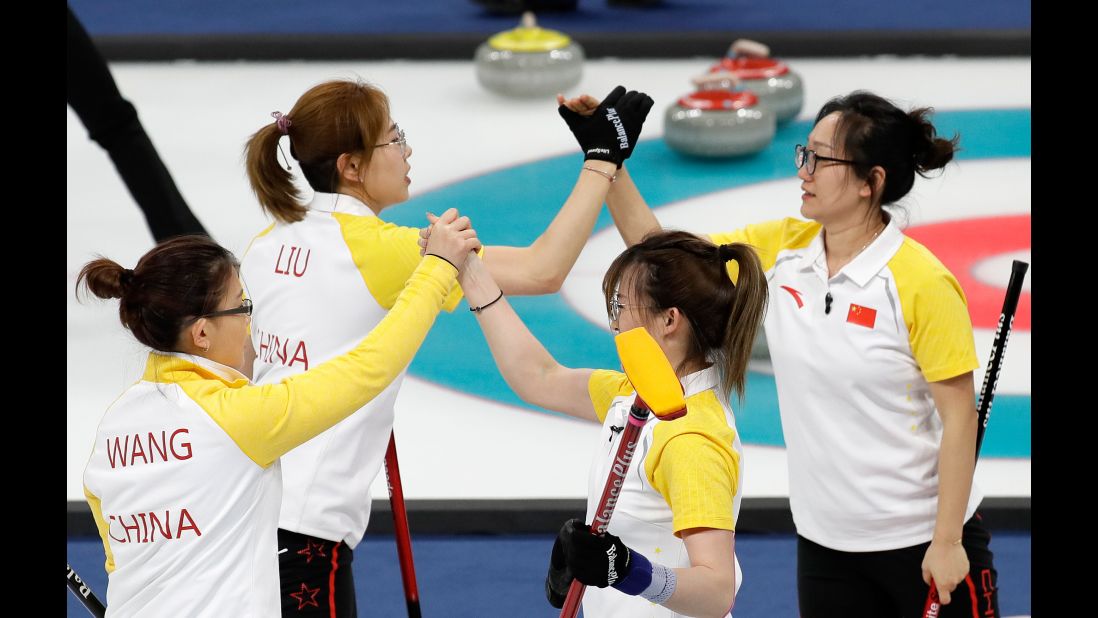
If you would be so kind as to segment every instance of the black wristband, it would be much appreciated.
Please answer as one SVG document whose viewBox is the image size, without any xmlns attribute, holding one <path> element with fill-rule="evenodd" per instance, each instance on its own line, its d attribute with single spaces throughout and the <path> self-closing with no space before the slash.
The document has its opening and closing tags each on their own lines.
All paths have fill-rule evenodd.
<svg viewBox="0 0 1098 618">
<path fill-rule="evenodd" d="M 460 269 L 449 260 L 437 254 L 427 253 L 425 253 L 425 256 L 430 255 L 438 258 L 443 260 L 452 266 L 457 270 L 460 272 Z"/>
<path fill-rule="evenodd" d="M 474 307 L 470 306 L 469 310 L 474 313 L 478 313 L 489 307 L 497 302 L 502 299 L 504 294 L 501 290 L 498 296 L 493 300 L 479 307 Z"/>
</svg>

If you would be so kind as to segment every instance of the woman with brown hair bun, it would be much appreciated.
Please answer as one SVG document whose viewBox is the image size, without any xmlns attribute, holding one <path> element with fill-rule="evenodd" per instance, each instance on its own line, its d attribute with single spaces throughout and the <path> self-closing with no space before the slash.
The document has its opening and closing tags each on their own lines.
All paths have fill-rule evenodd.
<svg viewBox="0 0 1098 618">
<path fill-rule="evenodd" d="M 248 327 L 254 304 L 244 294 L 234 255 L 205 236 L 186 236 L 168 240 L 146 253 L 132 270 L 101 257 L 83 267 L 76 282 L 99 298 L 118 298 L 120 321 L 150 352 L 143 376 L 110 405 L 98 426 L 95 444 L 84 474 L 85 493 L 104 544 L 109 582 L 107 598 L 110 617 L 199 615 L 269 617 L 280 613 L 276 527 L 281 495 L 280 457 L 346 418 L 384 390 L 408 365 L 442 306 L 466 254 L 480 247 L 474 231 L 449 210 L 433 227 L 429 248 L 383 322 L 344 354 L 276 384 L 255 386 L 246 378 L 252 358 Z"/>
</svg>

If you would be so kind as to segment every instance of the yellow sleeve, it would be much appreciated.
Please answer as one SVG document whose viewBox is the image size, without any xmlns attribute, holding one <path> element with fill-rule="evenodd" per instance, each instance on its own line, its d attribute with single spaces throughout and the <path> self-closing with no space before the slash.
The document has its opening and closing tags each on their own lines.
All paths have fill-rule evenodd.
<svg viewBox="0 0 1098 618">
<path fill-rule="evenodd" d="M 739 453 L 734 449 L 735 431 L 726 421 L 723 407 L 712 391 L 705 391 L 689 398 L 687 415 L 676 420 L 659 422 L 653 433 L 653 444 L 645 462 L 645 472 L 653 487 L 663 496 L 673 513 L 673 530 L 676 534 L 686 529 L 702 527 L 735 531 L 733 511 L 740 463 Z"/>
<path fill-rule="evenodd" d="M 977 369 L 980 365 L 976 355 L 973 330 L 964 293 L 956 278 L 928 249 L 910 238 L 905 238 L 904 243 L 888 264 L 895 280 L 913 355 L 928 383 L 945 380 Z"/>
<path fill-rule="evenodd" d="M 381 221 L 377 217 L 336 213 L 332 215 L 340 226 L 343 238 L 362 277 L 371 294 L 383 308 L 391 309 L 409 277 L 420 263 L 419 230 Z M 454 283 L 443 307 L 447 311 L 452 311 L 459 303 L 463 296 L 460 286 Z"/>
<path fill-rule="evenodd" d="M 595 412 L 600 422 L 604 422 L 612 402 L 616 397 L 633 393 L 634 389 L 624 373 L 607 370 L 594 370 L 589 379 L 588 386 L 589 394 Z"/>
<path fill-rule="evenodd" d="M 709 235 L 710 240 L 716 244 L 744 243 L 754 247 L 758 254 L 764 271 L 768 271 L 775 265 L 779 251 L 802 248 L 808 245 L 816 235 L 820 227 L 818 223 L 790 218 L 750 225 L 737 230 Z M 730 277 L 734 282 L 738 282 L 738 263 L 730 260 L 728 267 Z"/>
<path fill-rule="evenodd" d="M 387 387 L 411 361 L 434 322 L 446 296 L 456 279 L 456 270 L 443 259 L 427 255 L 417 267 L 390 312 L 353 350 L 276 384 L 253 386 L 241 380 L 227 388 L 216 380 L 185 381 L 178 383 L 237 444 L 247 456 L 261 466 L 268 466 L 285 453 L 328 429 L 360 408 Z"/>
<path fill-rule="evenodd" d="M 84 493 L 103 543 L 106 558 L 105 565 L 105 569 L 108 574 L 112 573 L 115 568 L 115 564 L 113 554 L 109 544 L 108 535 L 109 533 L 108 526 L 102 514 L 101 500 L 95 495 L 85 486 Z"/>
</svg>

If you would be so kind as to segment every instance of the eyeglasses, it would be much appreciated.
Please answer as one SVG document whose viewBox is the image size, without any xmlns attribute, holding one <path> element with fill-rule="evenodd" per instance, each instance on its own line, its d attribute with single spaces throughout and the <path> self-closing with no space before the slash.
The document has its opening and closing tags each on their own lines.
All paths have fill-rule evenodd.
<svg viewBox="0 0 1098 618">
<path fill-rule="evenodd" d="M 389 142 L 374 145 L 375 148 L 387 146 L 396 144 L 399 145 L 402 158 L 407 158 L 408 153 L 407 140 L 404 131 L 396 124 L 393 125 L 397 133 L 397 138 Z"/>
<path fill-rule="evenodd" d="M 217 311 L 199 316 L 201 318 L 209 318 L 223 316 L 243 314 L 250 318 L 253 308 L 253 302 L 247 298 L 243 298 L 241 306 L 235 308 Z"/>
<path fill-rule="evenodd" d="M 841 159 L 819 155 L 813 150 L 809 149 L 798 143 L 795 147 L 795 164 L 798 170 L 807 166 L 807 173 L 812 176 L 816 169 L 817 161 L 828 161 L 837 163 L 860 164 L 863 162 L 853 160 Z"/>
<path fill-rule="evenodd" d="M 608 304 L 608 321 L 611 330 L 616 332 L 619 330 L 618 325 L 622 309 L 629 307 L 621 303 L 617 287 L 615 287 Z M 629 305 L 635 308 L 655 308 L 650 306 Z"/>
</svg>

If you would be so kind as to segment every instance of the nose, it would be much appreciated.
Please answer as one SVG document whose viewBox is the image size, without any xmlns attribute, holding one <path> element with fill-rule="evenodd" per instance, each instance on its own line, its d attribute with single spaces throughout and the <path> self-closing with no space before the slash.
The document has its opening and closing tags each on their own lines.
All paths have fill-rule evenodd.
<svg viewBox="0 0 1098 618">
<path fill-rule="evenodd" d="M 405 142 L 404 147 L 404 159 L 409 159 L 412 155 L 413 149 L 409 142 Z"/>
<path fill-rule="evenodd" d="M 807 181 L 811 179 L 812 175 L 808 173 L 808 167 L 807 163 L 801 167 L 797 171 L 797 177 L 803 181 Z"/>
</svg>

